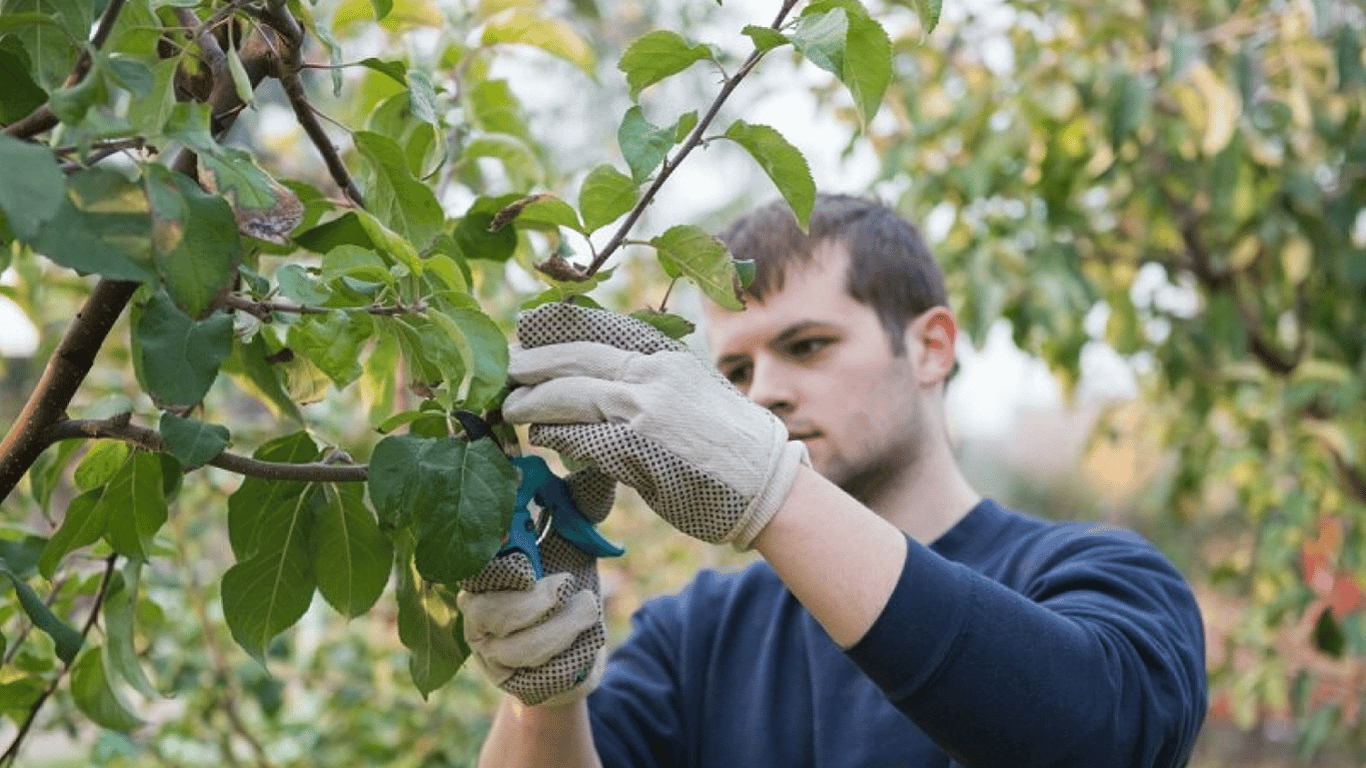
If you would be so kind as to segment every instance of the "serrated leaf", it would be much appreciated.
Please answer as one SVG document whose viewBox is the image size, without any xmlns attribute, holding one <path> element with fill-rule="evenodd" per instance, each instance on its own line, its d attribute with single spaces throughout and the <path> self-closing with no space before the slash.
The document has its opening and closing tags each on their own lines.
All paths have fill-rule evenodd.
<svg viewBox="0 0 1366 768">
<path fill-rule="evenodd" d="M 15 236 L 22 240 L 31 240 L 37 236 L 42 225 L 56 217 L 66 198 L 66 180 L 58 166 L 51 151 L 41 146 L 0 134 L 0 166 L 6 170 L 0 177 L 0 211 L 3 211 Z"/>
<path fill-rule="evenodd" d="M 258 333 L 248 344 L 235 339 L 232 354 L 223 364 L 222 370 L 232 375 L 235 382 L 249 393 L 257 397 L 266 404 L 277 418 L 283 417 L 291 419 L 297 423 L 302 423 L 303 418 L 298 406 L 285 391 L 277 366 L 267 361 L 271 354 L 262 334 Z"/>
<path fill-rule="evenodd" d="M 218 367 L 231 351 L 233 322 L 231 316 L 218 312 L 202 321 L 196 321 L 183 314 L 163 292 L 152 295 L 143 311 L 135 332 L 141 345 L 141 363 L 150 393 L 165 404 L 194 405 L 202 399 L 217 377 Z"/>
<path fill-rule="evenodd" d="M 353 245 L 343 244 L 329 251 L 322 257 L 320 280 L 325 283 L 344 277 L 374 283 L 395 284 L 396 278 L 382 258 L 373 250 Z"/>
<path fill-rule="evenodd" d="M 440 126 L 440 118 L 437 111 L 435 90 L 430 78 L 425 71 L 415 69 L 408 71 L 409 104 L 413 117 L 431 126 Z"/>
<path fill-rule="evenodd" d="M 188 417 L 181 417 L 169 412 L 162 412 L 159 423 L 159 432 L 170 453 L 187 469 L 201 466 L 220 454 L 228 445 L 230 438 L 230 432 L 225 426 L 210 424 Z"/>
<path fill-rule="evenodd" d="M 751 38 L 757 51 L 765 52 L 790 43 L 788 37 L 771 28 L 752 25 L 746 25 L 742 30 L 742 34 Z"/>
<path fill-rule="evenodd" d="M 499 396 L 506 385 L 508 358 L 508 347 L 504 332 L 478 306 L 476 302 L 465 294 L 448 292 L 441 294 L 438 311 L 428 313 L 428 318 L 447 338 L 456 342 L 467 373 L 463 379 L 447 381 L 452 391 L 467 409 L 479 411 Z"/>
<path fill-rule="evenodd" d="M 135 644 L 135 623 L 137 598 L 140 583 L 141 563 L 131 562 L 121 572 L 122 578 L 116 578 L 106 597 L 102 612 L 108 670 L 122 678 L 142 694 L 151 699 L 159 696 L 139 659 Z"/>
<path fill-rule="evenodd" d="M 642 89 L 686 69 L 696 62 L 712 57 L 709 48 L 701 44 L 691 45 L 679 34 L 666 30 L 655 30 L 644 35 L 632 42 L 619 61 L 618 68 L 625 73 L 632 99 L 636 99 Z"/>
<path fill-rule="evenodd" d="M 334 484 L 324 486 L 325 503 L 319 511 L 312 535 L 314 566 L 319 591 L 331 606 L 344 616 L 351 618 L 364 614 L 378 599 L 387 584 L 394 556 L 392 543 L 380 530 L 373 515 L 364 502 L 364 489 L 358 483 Z"/>
<path fill-rule="evenodd" d="M 208 150 L 199 146 L 200 179 L 209 191 L 222 194 L 235 210 L 248 209 L 258 211 L 272 211 L 279 202 L 279 190 L 286 189 L 277 184 L 258 165 L 253 155 L 239 148 L 221 146 L 211 142 Z"/>
<path fill-rule="evenodd" d="M 163 490 L 162 464 L 159 457 L 155 454 L 140 450 L 133 453 L 107 485 L 99 504 L 108 508 L 106 528 L 106 537 L 115 552 L 136 561 L 145 562 L 150 558 L 153 538 L 168 518 L 168 509 Z"/>
<path fill-rule="evenodd" d="M 469 652 L 463 638 L 459 623 L 459 615 L 440 593 L 441 587 L 424 583 L 414 570 L 411 553 L 404 553 L 398 565 L 400 572 L 396 597 L 398 608 L 398 626 L 400 642 L 410 651 L 409 670 L 415 685 L 424 697 L 448 682 L 463 663 Z"/>
<path fill-rule="evenodd" d="M 61 560 L 71 552 L 94 543 L 106 532 L 108 522 L 109 506 L 102 503 L 107 487 L 102 485 L 73 498 L 69 503 L 61 524 L 49 540 L 38 561 L 39 572 L 47 579 L 52 579 Z"/>
<path fill-rule="evenodd" d="M 385 437 L 377 444 L 371 458 L 367 483 L 370 499 L 382 521 L 394 528 L 413 522 L 416 536 L 415 562 L 419 573 L 426 580 L 453 585 L 479 571 L 499 549 L 510 522 L 517 484 L 516 470 L 490 439 L 470 443 L 452 438 L 434 439 L 405 435 Z"/>
<path fill-rule="evenodd" d="M 927 35 L 935 29 L 941 16 L 942 6 L 942 0 L 910 0 L 921 23 L 923 33 Z"/>
<path fill-rule="evenodd" d="M 403 151 L 392 138 L 368 131 L 359 131 L 352 135 L 357 147 L 371 164 L 375 181 L 367 202 L 370 211 L 397 233 L 410 241 L 417 250 L 425 248 L 441 231 L 444 224 L 444 213 L 431 188 L 413 177 Z"/>
<path fill-rule="evenodd" d="M 887 33 L 875 19 L 864 14 L 849 14 L 843 69 L 841 79 L 849 90 L 865 130 L 879 109 L 884 94 L 892 76 L 892 45 Z"/>
<path fill-rule="evenodd" d="M 73 480 L 78 488 L 83 491 L 91 490 L 107 483 L 124 463 L 131 451 L 131 447 L 122 441 L 114 440 L 97 440 L 89 448 L 74 472 Z"/>
<path fill-rule="evenodd" d="M 638 198 L 638 184 L 607 163 L 594 168 L 585 179 L 579 193 L 579 208 L 586 232 L 590 233 L 614 221 L 632 209 Z"/>
<path fill-rule="evenodd" d="M 373 336 L 374 324 L 370 315 L 363 310 L 349 312 L 341 310 L 335 310 L 322 314 L 309 314 L 289 329 L 289 344 L 296 352 L 304 355 L 329 377 L 340 390 L 359 378 L 361 371 L 361 347 Z"/>
<path fill-rule="evenodd" d="M 575 65 L 590 77 L 595 77 L 596 57 L 591 47 L 570 25 L 558 19 L 537 14 L 523 8 L 513 7 L 502 10 L 487 21 L 481 39 L 484 45 L 511 43 L 533 46 L 559 57 Z"/>
<path fill-rule="evenodd" d="M 482 259 L 505 261 L 511 257 L 516 248 L 517 236 L 515 229 L 505 227 L 490 232 L 494 219 L 503 208 L 519 199 L 520 195 L 509 195 L 492 198 L 480 197 L 474 202 L 461 218 L 453 233 L 454 239 L 462 255 L 467 259 Z"/>
<path fill-rule="evenodd" d="M 411 242 L 387 227 L 372 214 L 364 210 L 355 211 L 356 221 L 377 250 L 388 255 L 415 275 L 421 275 L 424 270 L 420 255 Z"/>
<path fill-rule="evenodd" d="M 632 180 L 638 184 L 648 178 L 660 164 L 676 142 L 676 126 L 661 128 L 650 123 L 645 119 L 638 104 L 628 109 L 623 118 L 618 131 L 618 142 L 631 173 Z"/>
<path fill-rule="evenodd" d="M 845 48 L 849 25 L 847 12 L 841 6 L 822 12 L 812 12 L 809 6 L 798 21 L 790 37 L 794 46 L 808 61 L 838 77 L 843 75 Z"/>
<path fill-rule="evenodd" d="M 405 62 L 399 61 L 386 61 L 372 57 L 367 57 L 357 63 L 389 77 L 405 87 L 409 84 L 407 78 L 408 68 Z"/>
<path fill-rule="evenodd" d="M 121 701 L 111 686 L 100 649 L 92 648 L 83 653 L 71 670 L 70 687 L 73 699 L 80 710 L 96 724 L 108 729 L 125 733 L 141 725 L 143 721 L 134 715 L 125 703 Z"/>
<path fill-rule="evenodd" d="M 632 312 L 631 316 L 640 320 L 650 325 L 672 339 L 680 339 L 692 333 L 696 328 L 695 324 L 681 316 L 647 308 Z"/>
<path fill-rule="evenodd" d="M 816 190 L 807 162 L 800 152 L 777 131 L 769 126 L 748 123 L 738 119 L 727 130 L 724 136 L 740 144 L 758 163 L 773 182 L 793 212 L 804 231 L 808 225 L 810 214 L 815 200 Z"/>
<path fill-rule="evenodd" d="M 25 613 L 33 624 L 53 639 L 58 657 L 64 662 L 70 664 L 75 658 L 83 642 L 81 634 L 56 616 L 46 604 L 23 579 L 19 578 L 5 566 L 0 566 L 0 575 L 7 578 L 15 589 L 17 597 Z"/>
<path fill-rule="evenodd" d="M 286 507 L 308 488 L 305 482 L 246 477 L 238 488 L 228 499 L 228 526 L 229 542 L 236 559 L 240 561 L 249 559 L 268 547 L 272 536 L 278 535 L 262 525 L 262 520 L 269 519 L 270 511 Z M 266 442 L 254 452 L 253 458 L 261 461 L 297 464 L 313 462 L 319 458 L 320 450 L 306 431 L 301 431 Z"/>
<path fill-rule="evenodd" d="M 737 293 L 738 279 L 733 262 L 724 244 L 705 230 L 691 225 L 675 225 L 649 242 L 657 249 L 661 265 L 671 277 L 685 276 L 697 284 L 706 296 L 723 307 L 738 311 L 745 307 Z"/>
<path fill-rule="evenodd" d="M 157 267 L 167 292 L 179 307 L 192 317 L 199 317 L 210 308 L 220 292 L 225 291 L 234 277 L 233 268 L 241 252 L 241 239 L 232 209 L 221 196 L 207 194 L 187 176 L 171 172 L 163 166 L 150 164 L 145 167 L 144 182 L 151 208 L 153 227 L 153 243 L 156 249 Z"/>
<path fill-rule="evenodd" d="M 583 231 L 583 226 L 575 209 L 560 198 L 548 193 L 544 193 L 526 199 L 524 204 L 517 211 L 515 220 L 523 225 L 532 226 L 540 225 L 563 226 L 575 231 Z M 500 214 L 509 210 L 505 208 Z"/>
<path fill-rule="evenodd" d="M 675 143 L 682 142 L 692 133 L 699 120 L 697 110 L 692 110 L 681 115 L 675 125 Z"/>
<path fill-rule="evenodd" d="M 67 180 L 66 195 L 57 214 L 43 225 L 39 234 L 32 244 L 35 250 L 59 264 L 82 272 L 99 274 L 107 278 L 140 282 L 156 279 L 151 256 L 151 225 L 147 198 L 141 186 L 132 182 L 116 171 L 105 168 L 92 168 L 72 174 Z"/>
</svg>

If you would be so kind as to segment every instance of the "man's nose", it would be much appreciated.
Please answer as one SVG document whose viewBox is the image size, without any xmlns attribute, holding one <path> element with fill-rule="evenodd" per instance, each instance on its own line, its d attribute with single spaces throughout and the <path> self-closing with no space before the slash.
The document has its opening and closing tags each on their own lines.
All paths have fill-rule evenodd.
<svg viewBox="0 0 1366 768">
<path fill-rule="evenodd" d="M 747 394 L 751 400 L 765 407 L 780 417 L 785 417 L 794 411 L 798 401 L 798 397 L 789 371 L 778 361 L 762 358 L 755 361 L 751 379 Z"/>
</svg>

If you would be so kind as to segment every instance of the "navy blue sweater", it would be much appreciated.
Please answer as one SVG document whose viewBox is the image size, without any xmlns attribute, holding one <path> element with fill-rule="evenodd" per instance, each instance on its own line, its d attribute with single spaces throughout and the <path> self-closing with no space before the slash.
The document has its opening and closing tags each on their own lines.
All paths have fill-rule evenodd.
<svg viewBox="0 0 1366 768">
<path fill-rule="evenodd" d="M 764 562 L 727 576 L 704 570 L 682 593 L 646 603 L 633 618 L 633 634 L 613 655 L 599 689 L 588 699 L 595 741 L 606 768 L 659 766 L 796 767 L 1045 766 L 1167 767 L 1185 764 L 1205 713 L 1206 697 L 1202 623 L 1191 591 L 1167 560 L 1134 533 L 1094 523 L 1053 524 L 1021 515 L 987 500 L 927 549 L 911 541 L 903 572 L 887 606 L 863 639 L 847 652 L 837 647 Z"/>
</svg>

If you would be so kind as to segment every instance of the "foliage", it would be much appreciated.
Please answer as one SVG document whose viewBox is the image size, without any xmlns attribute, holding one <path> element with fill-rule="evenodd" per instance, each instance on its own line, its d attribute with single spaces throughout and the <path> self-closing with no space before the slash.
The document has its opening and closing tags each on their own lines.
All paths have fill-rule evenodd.
<svg viewBox="0 0 1366 768">
<path fill-rule="evenodd" d="M 1204 573 L 1223 590 L 1248 597 L 1251 605 L 1223 646 L 1212 649 L 1213 713 L 1227 712 L 1243 728 L 1284 717 L 1298 722 L 1302 755 L 1343 737 L 1366 749 L 1360 680 L 1366 660 L 1366 409 L 1366 77 L 1361 44 L 1366 17 L 1355 2 L 1042 3 L 1027 0 L 941 30 L 942 46 L 898 40 L 890 107 L 897 120 L 872 135 L 884 159 L 881 181 L 917 219 L 933 223 L 964 325 L 977 342 L 1001 316 L 1010 321 L 1016 343 L 1046 360 L 1065 383 L 1076 383 L 1086 346 L 1105 342 L 1143 372 L 1144 444 L 1169 455 L 1166 470 L 1152 479 L 1144 503 L 1202 553 L 1216 552 Z M 1287 632 L 1314 646 L 1308 657 L 1286 655 Z"/>
<path fill-rule="evenodd" d="M 747 26 L 738 52 L 670 30 L 637 29 L 633 41 L 612 42 L 613 24 L 589 1 L 562 18 L 531 2 L 449 7 L 430 2 L 257 0 L 3 0 L 0 4 L 0 249 L 0 271 L 12 266 L 19 282 L 4 292 L 36 319 L 72 318 L 0 445 L 0 498 L 5 502 L 0 567 L 9 588 L 0 604 L 4 657 L 0 711 L 17 729 L 0 763 L 13 763 L 30 730 L 73 721 L 82 735 L 99 726 L 90 763 L 467 763 L 479 730 L 433 742 L 431 723 L 450 721 L 449 700 L 417 701 L 448 687 L 466 655 L 453 592 L 495 553 L 508 526 L 517 475 L 491 441 L 465 439 L 453 412 L 497 409 L 507 370 L 507 316 L 519 306 L 586 294 L 610 275 L 609 260 L 626 244 L 654 251 L 665 274 L 688 279 L 714 300 L 737 307 L 741 273 L 715 238 L 695 225 L 671 223 L 643 240 L 629 235 L 677 164 L 702 143 L 721 137 L 743 147 L 805 221 L 815 193 L 807 163 L 776 128 L 739 120 L 713 127 L 722 104 L 765 55 L 787 47 L 845 82 L 865 124 L 877 109 L 890 76 L 890 38 L 857 0 L 782 5 L 769 26 Z M 532 47 L 595 78 L 613 77 L 632 102 L 616 129 L 622 159 L 587 169 L 559 165 L 499 66 L 510 50 Z M 652 88 L 683 71 L 704 65 L 722 74 L 712 98 L 659 127 L 648 121 Z M 319 160 L 312 167 L 271 145 L 269 118 L 294 124 Z M 690 327 L 660 306 L 639 313 L 676 336 Z M 361 616 L 369 621 L 319 641 L 318 626 Z M 411 684 L 394 684 L 393 659 L 406 665 Z M 305 667 L 289 679 L 271 674 L 285 662 Z"/>
</svg>

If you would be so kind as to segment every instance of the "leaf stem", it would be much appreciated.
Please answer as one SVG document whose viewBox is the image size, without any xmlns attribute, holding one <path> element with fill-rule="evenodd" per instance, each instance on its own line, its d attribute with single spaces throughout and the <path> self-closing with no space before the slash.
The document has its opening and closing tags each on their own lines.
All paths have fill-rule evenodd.
<svg viewBox="0 0 1366 768">
<path fill-rule="evenodd" d="M 270 480 L 293 480 L 311 482 L 364 482 L 367 477 L 367 466 L 317 462 L 300 464 L 262 461 L 224 451 L 206 463 L 236 474 Z M 163 453 L 170 452 L 157 431 L 129 424 L 126 414 L 108 419 L 92 420 L 64 420 L 47 431 L 44 436 L 49 443 L 69 439 L 107 438 L 121 440 L 146 450 Z"/>
<path fill-rule="evenodd" d="M 604 266 L 608 258 L 626 242 L 626 236 L 677 166 L 702 141 L 702 137 L 724 103 L 738 85 L 767 53 L 756 48 L 734 74 L 727 77 L 703 118 L 697 124 L 685 142 L 672 157 L 665 159 L 658 174 L 631 210 L 602 250 L 598 252 L 584 272 L 584 279 L 591 277 Z M 797 0 L 784 0 L 770 28 L 775 30 L 779 29 L 788 15 L 797 4 Z"/>
<path fill-rule="evenodd" d="M 72 667 L 75 659 L 70 662 L 66 662 L 31 706 L 27 716 L 6 751 L 0 757 L 0 765 L 12 765 L 17 758 L 19 750 L 40 710 Z M 103 577 L 90 612 L 81 631 L 82 645 L 96 622 L 111 583 L 118 555 L 113 553 L 106 558 Z"/>
</svg>

